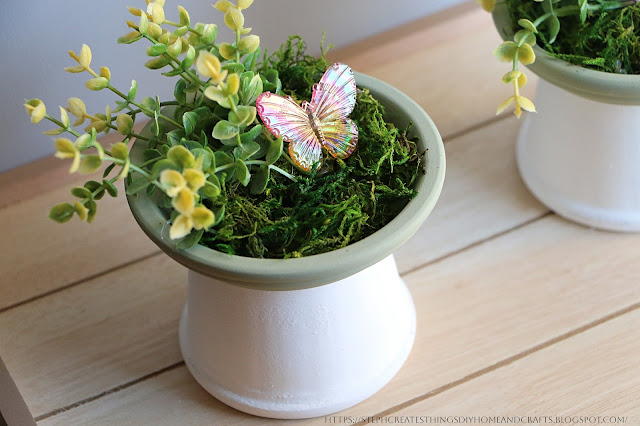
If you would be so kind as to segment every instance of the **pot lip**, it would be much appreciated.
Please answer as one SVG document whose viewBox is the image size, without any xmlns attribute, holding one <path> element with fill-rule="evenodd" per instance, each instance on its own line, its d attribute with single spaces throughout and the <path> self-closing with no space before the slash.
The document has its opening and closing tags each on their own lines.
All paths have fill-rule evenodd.
<svg viewBox="0 0 640 426">
<path fill-rule="evenodd" d="M 375 78 L 355 72 L 357 86 L 368 88 L 381 103 L 389 110 L 393 108 L 401 110 L 413 124 L 412 128 L 428 151 L 426 158 L 426 174 L 420 175 L 415 185 L 418 193 L 392 221 L 373 234 L 357 242 L 340 249 L 325 253 L 298 258 L 280 259 L 260 259 L 226 254 L 201 245 L 185 250 L 176 249 L 174 242 L 169 239 L 167 219 L 151 199 L 142 195 L 127 197 L 130 208 L 137 222 L 150 239 L 172 258 L 193 271 L 242 287 L 263 290 L 297 290 L 329 284 L 354 274 L 385 258 L 403 244 L 418 230 L 433 208 L 441 192 L 445 174 L 445 154 L 442 139 L 433 121 L 419 105 L 403 92 Z M 131 156 L 141 155 L 141 149 L 132 148 Z"/>
<path fill-rule="evenodd" d="M 616 74 L 586 68 L 571 64 L 558 58 L 552 56 L 539 46 L 533 46 L 536 57 L 535 63 L 526 66 L 541 78 L 554 85 L 584 98 L 606 103 L 625 105 L 640 105 L 640 75 Z M 508 9 L 506 3 L 497 3 L 492 13 L 494 24 L 499 34 L 503 40 L 513 40 L 513 34 Z"/>
</svg>

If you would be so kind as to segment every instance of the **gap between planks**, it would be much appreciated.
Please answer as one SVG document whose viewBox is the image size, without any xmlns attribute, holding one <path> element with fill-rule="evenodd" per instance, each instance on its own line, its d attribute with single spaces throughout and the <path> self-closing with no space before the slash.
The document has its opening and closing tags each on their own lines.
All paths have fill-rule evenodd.
<svg viewBox="0 0 640 426">
<path fill-rule="evenodd" d="M 521 352 L 461 378 L 414 398 L 371 416 L 373 418 L 385 417 L 423 401 L 445 392 L 455 387 L 471 381 L 494 371 L 498 370 L 526 357 L 540 351 L 590 330 L 605 323 L 640 309 L 640 301 L 627 307 L 595 320 L 582 326 L 548 340 Z M 370 421 L 361 422 L 354 424 L 359 426 L 371 424 Z"/>
</svg>

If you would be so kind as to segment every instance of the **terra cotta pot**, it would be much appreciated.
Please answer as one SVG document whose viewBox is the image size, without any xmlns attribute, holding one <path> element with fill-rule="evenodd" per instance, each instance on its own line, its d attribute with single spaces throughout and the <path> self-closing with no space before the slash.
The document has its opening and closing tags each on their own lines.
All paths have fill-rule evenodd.
<svg viewBox="0 0 640 426">
<path fill-rule="evenodd" d="M 415 233 L 432 210 L 440 194 L 445 174 L 445 155 L 441 137 L 428 115 L 409 97 L 385 83 L 368 76 L 356 73 L 357 86 L 367 88 L 386 108 L 386 119 L 400 127 L 413 123 L 412 134 L 419 137 L 420 150 L 426 150 L 426 174 L 420 176 L 415 185 L 418 194 L 388 225 L 365 239 L 338 250 L 308 257 L 281 260 L 250 258 L 225 254 L 200 245 L 180 251 L 168 237 L 167 217 L 150 199 L 141 194 L 128 199 L 133 215 L 147 235 L 166 253 L 189 269 L 188 297 L 180 323 L 180 344 L 185 363 L 198 382 L 217 399 L 237 409 L 256 415 L 277 418 L 301 418 L 326 415 L 354 405 L 375 393 L 393 377 L 406 360 L 414 341 L 416 318 L 411 295 L 398 273 L 392 253 Z M 144 146 L 134 145 L 131 154 L 133 161 L 140 160 Z"/>
</svg>

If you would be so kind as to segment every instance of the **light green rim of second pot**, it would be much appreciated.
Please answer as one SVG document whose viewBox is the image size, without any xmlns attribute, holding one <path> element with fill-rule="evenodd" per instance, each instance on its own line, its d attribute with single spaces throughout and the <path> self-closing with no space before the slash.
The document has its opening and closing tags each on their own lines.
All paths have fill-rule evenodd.
<svg viewBox="0 0 640 426">
<path fill-rule="evenodd" d="M 527 67 L 542 79 L 554 85 L 584 98 L 611 104 L 632 105 L 640 105 L 640 75 L 614 74 L 585 68 L 571 64 L 550 55 L 537 45 L 533 47 L 536 57 L 535 62 Z M 492 14 L 495 26 L 503 40 L 513 40 L 513 34 L 511 21 L 506 3 L 497 3 Z"/>
<path fill-rule="evenodd" d="M 127 197 L 132 213 L 145 233 L 167 254 L 186 267 L 204 275 L 242 287 L 264 290 L 294 290 L 314 287 L 334 282 L 352 275 L 378 262 L 392 253 L 403 244 L 418 230 L 433 208 L 441 192 L 445 174 L 445 152 L 441 137 L 435 125 L 421 107 L 405 94 L 385 83 L 366 75 L 355 73 L 358 87 L 366 87 L 386 108 L 385 118 L 402 128 L 412 121 L 411 136 L 419 136 L 421 150 L 427 149 L 426 160 L 426 174 L 420 176 L 415 185 L 418 195 L 387 225 L 367 238 L 337 250 L 307 257 L 286 259 L 259 259 L 225 254 L 201 245 L 185 250 L 176 249 L 175 242 L 169 239 L 167 218 L 151 199 L 141 194 Z M 139 162 L 145 145 L 137 141 L 131 151 L 132 161 Z"/>
</svg>

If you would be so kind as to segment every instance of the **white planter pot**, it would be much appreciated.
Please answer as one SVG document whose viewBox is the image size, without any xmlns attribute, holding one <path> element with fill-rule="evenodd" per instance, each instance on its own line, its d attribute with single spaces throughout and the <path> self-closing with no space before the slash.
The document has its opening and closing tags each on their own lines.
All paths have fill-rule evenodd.
<svg viewBox="0 0 640 426">
<path fill-rule="evenodd" d="M 616 231 L 640 231 L 640 106 L 608 104 L 584 98 L 552 85 L 544 80 L 540 80 L 537 88 L 536 105 L 539 112 L 527 115 L 520 132 L 517 145 L 517 160 L 521 175 L 526 185 L 539 200 L 557 213 L 569 219 L 593 227 Z"/>
<path fill-rule="evenodd" d="M 255 415 L 286 419 L 326 415 L 354 405 L 374 394 L 394 376 L 406 360 L 414 341 L 416 318 L 411 296 L 399 275 L 393 257 L 390 256 L 352 276 L 327 285 L 300 290 L 274 291 L 251 289 L 236 286 L 190 271 L 188 299 L 180 324 L 180 345 L 187 366 L 198 382 L 217 399 L 235 408 Z"/>
<path fill-rule="evenodd" d="M 537 60 L 527 67 L 540 77 L 535 100 L 537 113 L 528 114 L 521 129 L 517 145 L 517 161 L 524 182 L 539 200 L 560 215 L 582 224 L 606 230 L 636 232 L 640 231 L 640 75 L 612 74 L 572 65 L 549 55 L 537 45 L 533 47 Z M 498 3 L 493 13 L 494 23 L 503 39 L 512 41 L 514 29 L 505 3 Z"/>
<path fill-rule="evenodd" d="M 445 174 L 445 155 L 441 137 L 428 115 L 406 95 L 381 81 L 356 73 L 357 84 L 368 89 L 386 108 L 385 118 L 402 128 L 412 122 L 411 137 L 417 136 L 420 151 L 425 153 L 425 174 L 419 176 L 414 184 L 417 194 L 392 221 L 372 235 L 338 250 L 307 257 L 283 259 L 260 259 L 228 255 L 198 244 L 187 250 L 180 250 L 168 236 L 167 216 L 150 198 L 141 194 L 127 197 L 132 213 L 145 233 L 165 252 L 190 270 L 188 299 L 180 324 L 180 344 L 186 365 L 200 384 L 215 397 L 233 407 L 252 414 L 278 418 L 302 418 L 329 414 L 356 404 L 376 392 L 392 378 L 407 358 L 415 336 L 415 310 L 409 293 L 398 274 L 392 254 L 418 230 L 433 208 L 440 194 Z M 136 142 L 130 153 L 134 162 L 141 162 L 145 144 Z"/>
</svg>

